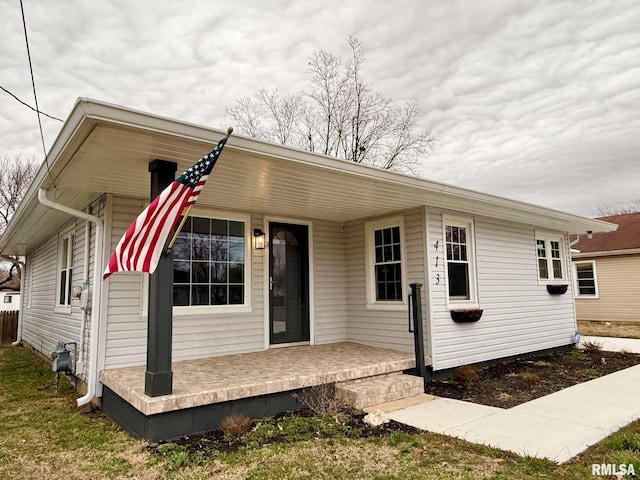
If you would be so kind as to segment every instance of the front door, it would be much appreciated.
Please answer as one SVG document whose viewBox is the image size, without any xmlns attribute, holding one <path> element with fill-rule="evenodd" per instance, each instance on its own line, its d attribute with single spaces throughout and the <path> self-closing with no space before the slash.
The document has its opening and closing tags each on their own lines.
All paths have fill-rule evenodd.
<svg viewBox="0 0 640 480">
<path fill-rule="evenodd" d="M 309 315 L 309 261 L 308 226 L 282 223 L 269 223 L 269 253 L 270 344 L 277 344 L 301 342 L 308 342 L 310 338 Z"/>
</svg>

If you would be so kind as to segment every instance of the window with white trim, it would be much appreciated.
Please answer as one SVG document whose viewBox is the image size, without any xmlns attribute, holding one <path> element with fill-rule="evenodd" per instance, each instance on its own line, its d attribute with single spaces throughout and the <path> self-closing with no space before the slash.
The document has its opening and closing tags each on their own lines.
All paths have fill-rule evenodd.
<svg viewBox="0 0 640 480">
<path fill-rule="evenodd" d="M 56 296 L 56 305 L 67 307 L 71 305 L 71 294 L 73 266 L 73 250 L 74 236 L 72 232 L 68 232 L 59 236 L 58 243 L 57 281 Z"/>
<path fill-rule="evenodd" d="M 405 257 L 403 241 L 404 235 L 402 217 L 397 217 L 390 219 L 367 223 L 366 228 L 366 249 L 368 262 L 366 275 L 368 296 L 368 304 L 381 306 L 398 305 L 403 305 L 406 288 L 405 275 Z"/>
<path fill-rule="evenodd" d="M 475 273 L 475 252 L 473 228 L 473 223 L 472 219 L 451 218 L 443 217 L 445 244 L 447 296 L 449 303 L 477 303 Z"/>
<path fill-rule="evenodd" d="M 542 283 L 554 283 L 566 280 L 566 270 L 564 256 L 564 239 L 560 236 L 550 236 L 536 233 L 536 250 L 539 279 Z"/>
<path fill-rule="evenodd" d="M 598 298 L 598 288 L 595 261 L 578 261 L 574 263 L 575 279 L 576 287 L 575 289 L 576 293 L 576 297 L 583 298 Z"/>
<path fill-rule="evenodd" d="M 197 217 L 190 217 L 183 227 L 172 249 L 173 257 L 174 282 L 173 287 L 173 306 L 239 306 L 247 304 L 247 269 L 249 255 L 246 224 L 244 220 Z"/>
</svg>

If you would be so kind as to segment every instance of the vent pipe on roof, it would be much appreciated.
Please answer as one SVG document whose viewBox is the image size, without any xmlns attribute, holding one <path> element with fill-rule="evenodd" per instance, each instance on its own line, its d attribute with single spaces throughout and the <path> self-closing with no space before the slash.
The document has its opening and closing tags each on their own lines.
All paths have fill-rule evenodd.
<svg viewBox="0 0 640 480">
<path fill-rule="evenodd" d="M 42 205 L 94 223 L 96 227 L 95 236 L 95 244 L 94 251 L 96 256 L 95 260 L 93 280 L 93 289 L 91 311 L 91 320 L 89 350 L 89 359 L 87 383 L 87 393 L 82 397 L 77 400 L 77 405 L 82 406 L 92 401 L 97 390 L 97 376 L 98 350 L 99 346 L 98 339 L 101 313 L 100 309 L 102 282 L 102 265 L 99 259 L 103 250 L 103 238 L 104 224 L 98 217 L 82 211 L 71 208 L 67 206 L 55 203 L 47 198 L 45 189 L 40 188 L 38 192 L 38 199 Z"/>
</svg>

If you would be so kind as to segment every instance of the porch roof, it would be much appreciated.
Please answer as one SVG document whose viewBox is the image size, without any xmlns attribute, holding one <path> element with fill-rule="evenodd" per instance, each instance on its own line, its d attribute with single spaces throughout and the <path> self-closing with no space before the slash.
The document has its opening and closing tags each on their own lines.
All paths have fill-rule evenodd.
<svg viewBox="0 0 640 480">
<path fill-rule="evenodd" d="M 234 135 L 230 139 L 198 201 L 199 206 L 291 217 L 340 221 L 379 216 L 425 205 L 528 224 L 535 227 L 575 233 L 614 231 L 615 225 L 424 179 L 387 171 L 241 136 Z M 39 204 L 37 194 L 39 188 L 47 188 L 51 199 L 74 208 L 82 208 L 93 198 L 105 193 L 148 199 L 149 191 L 148 163 L 157 158 L 178 162 L 178 174 L 185 170 L 210 149 L 224 135 L 224 131 L 179 121 L 93 100 L 81 98 L 76 103 L 47 157 L 48 165 L 43 164 L 0 242 L 0 253 L 23 255 L 30 247 L 41 242 L 65 220 L 65 214 L 53 211 Z"/>
</svg>

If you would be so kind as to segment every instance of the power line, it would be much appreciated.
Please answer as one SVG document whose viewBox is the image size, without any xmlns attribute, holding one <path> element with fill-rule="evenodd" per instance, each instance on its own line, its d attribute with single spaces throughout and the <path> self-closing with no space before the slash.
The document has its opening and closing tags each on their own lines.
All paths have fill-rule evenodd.
<svg viewBox="0 0 640 480">
<path fill-rule="evenodd" d="M 40 134 L 44 155 L 44 159 L 47 170 L 50 175 L 51 173 L 47 158 L 47 154 L 44 137 L 40 115 L 40 110 L 38 104 L 34 77 L 32 63 L 28 41 L 26 21 L 24 11 L 23 4 L 23 0 L 20 0 L 21 11 L 22 15 L 24 34 L 28 58 L 35 104 L 35 108 L 37 115 Z"/>
<path fill-rule="evenodd" d="M 5 92 L 11 96 L 20 103 L 34 111 L 35 111 L 50 118 L 64 123 L 64 120 L 61 119 L 38 110 L 27 103 L 23 101 L 14 94 L 0 85 L 0 89 Z"/>
</svg>

